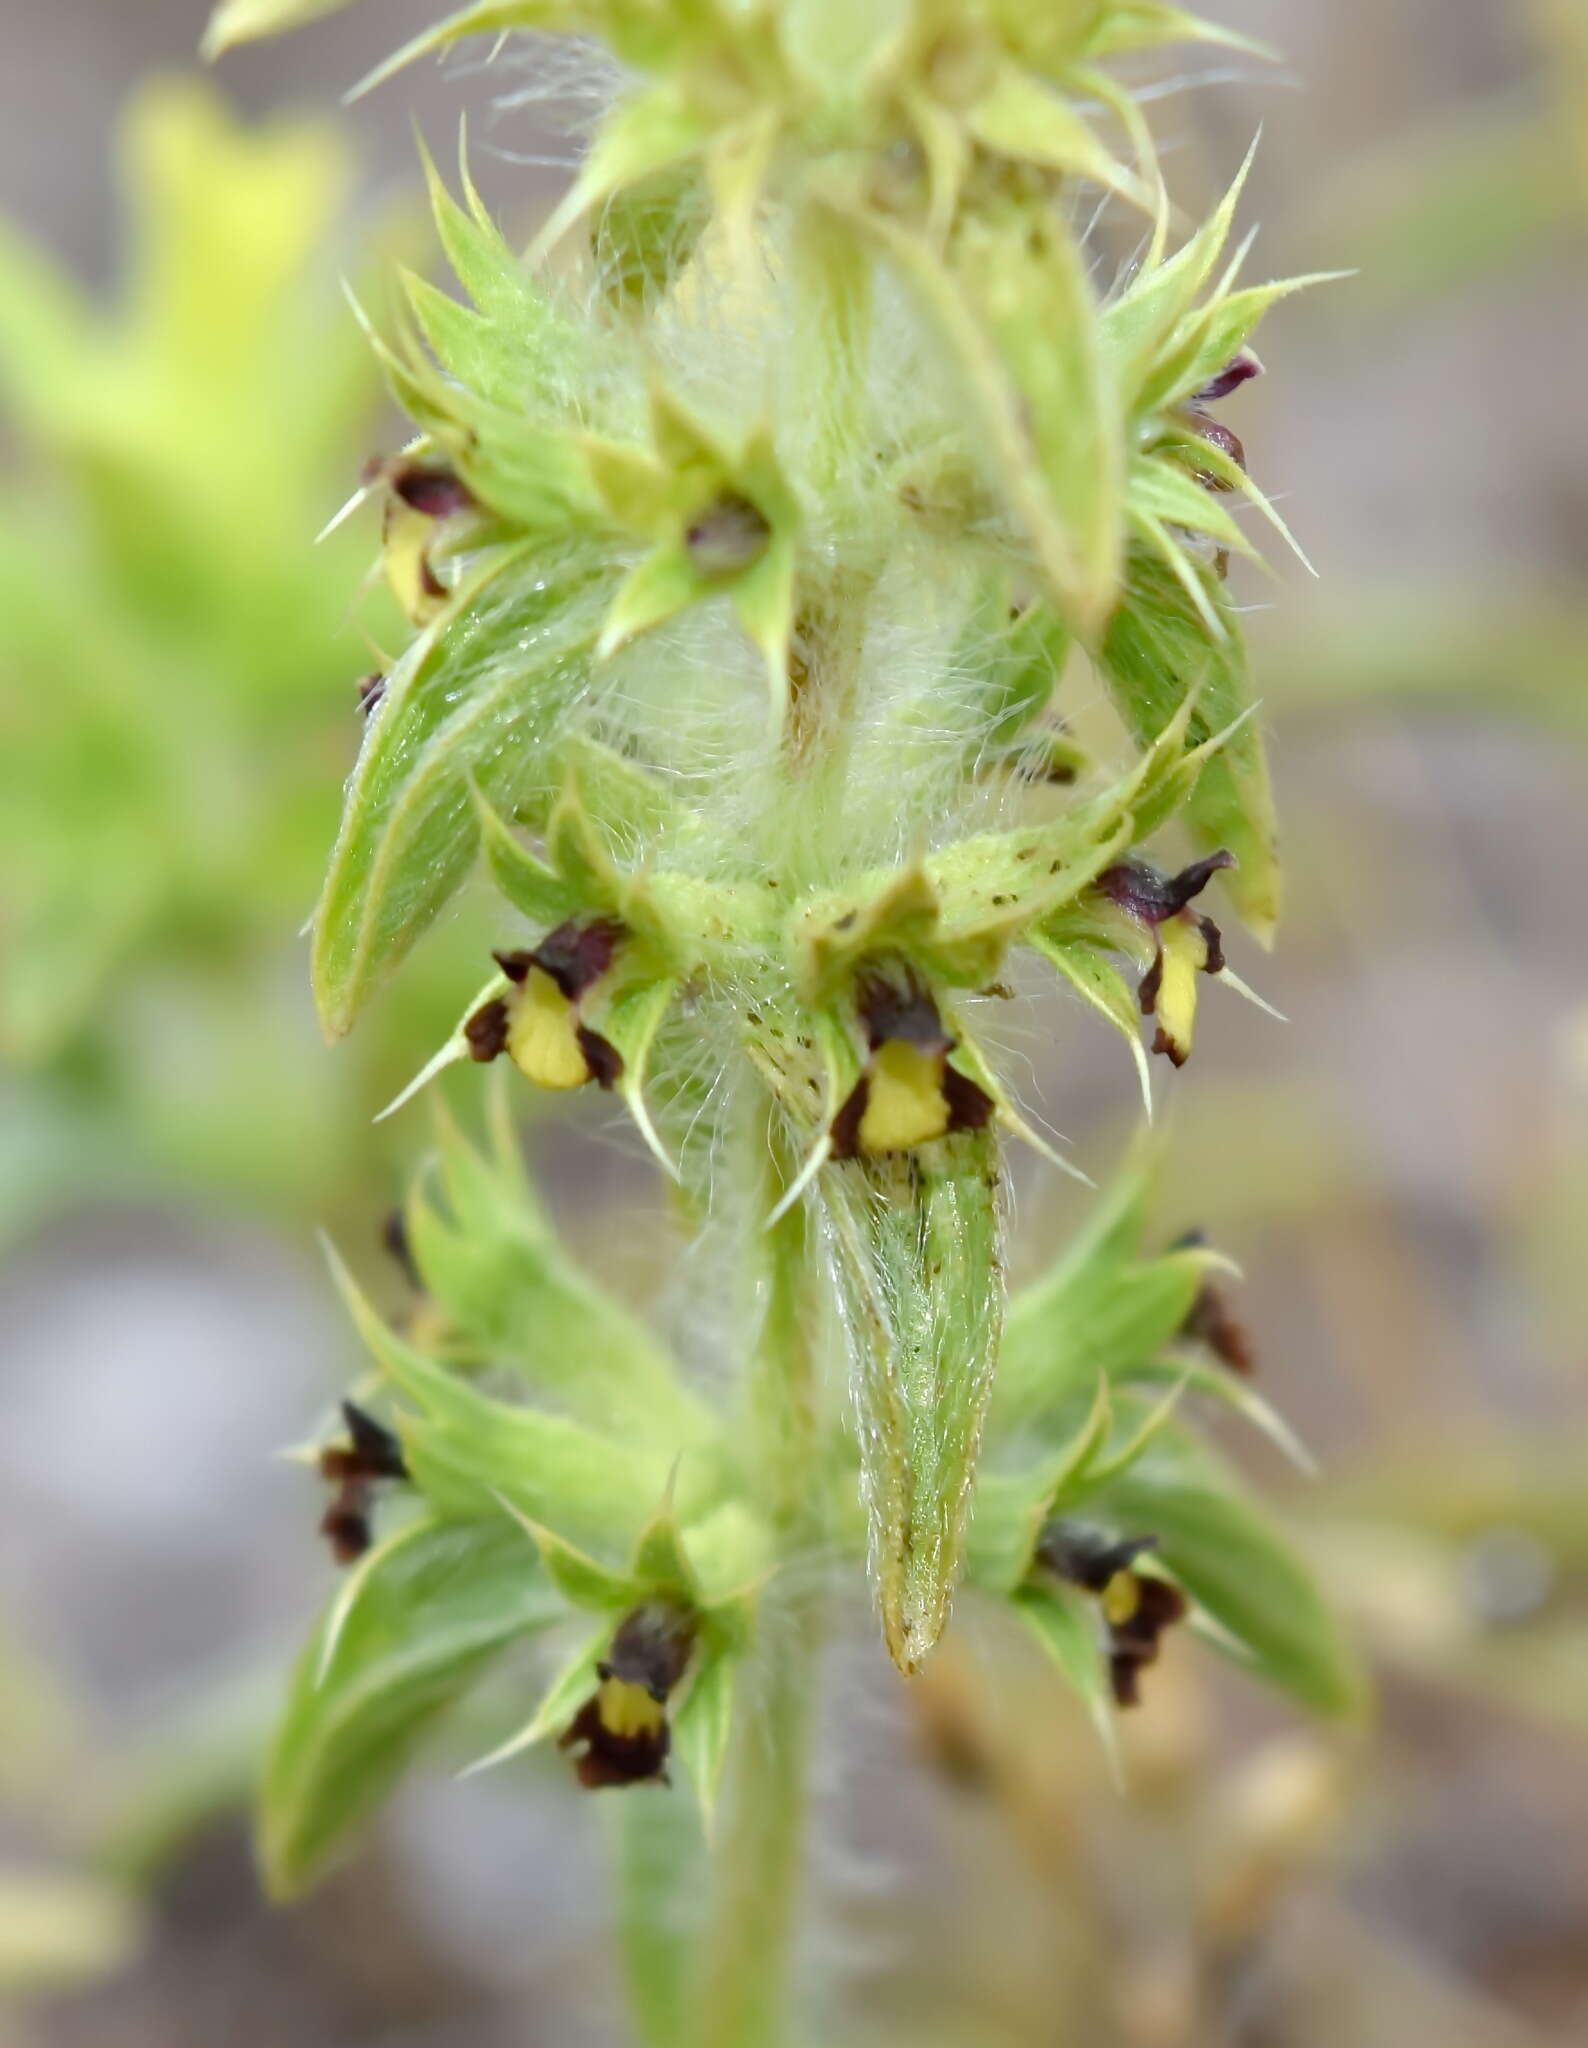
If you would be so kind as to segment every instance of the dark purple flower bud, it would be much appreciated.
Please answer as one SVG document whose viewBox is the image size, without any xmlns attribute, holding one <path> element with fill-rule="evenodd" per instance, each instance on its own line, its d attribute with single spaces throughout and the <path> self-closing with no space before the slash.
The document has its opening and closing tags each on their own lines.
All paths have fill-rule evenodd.
<svg viewBox="0 0 1588 2048">
<path fill-rule="evenodd" d="M 475 501 L 467 487 L 449 468 L 430 466 L 408 460 L 400 460 L 386 468 L 384 473 L 391 489 L 410 508 L 429 518 L 442 519 L 473 508 Z"/>
<path fill-rule="evenodd" d="M 531 951 L 493 956 L 514 983 L 523 983 L 531 966 L 547 974 L 566 998 L 573 1003 L 608 971 L 617 945 L 625 935 L 623 926 L 614 919 L 597 918 L 585 924 L 571 919 L 555 929 Z"/>
<path fill-rule="evenodd" d="M 423 1283 L 414 1258 L 404 1214 L 401 1208 L 392 1208 L 382 1220 L 379 1234 L 382 1247 L 398 1266 L 411 1287 L 417 1292 L 422 1291 Z"/>
<path fill-rule="evenodd" d="M 1130 1568 L 1138 1557 L 1155 1546 L 1155 1536 L 1117 1539 L 1095 1525 L 1057 1517 L 1044 1527 L 1035 1552 L 1039 1560 L 1062 1579 L 1099 1594 L 1116 1574 Z"/>
<path fill-rule="evenodd" d="M 336 1493 L 321 1519 L 320 1528 L 339 1563 L 352 1563 L 370 1547 L 372 1536 L 371 1518 L 377 1482 L 406 1480 L 409 1476 L 397 1436 L 350 1400 L 340 1404 L 349 1439 L 347 1445 L 327 1445 L 318 1457 L 322 1476 L 336 1486 Z"/>
<path fill-rule="evenodd" d="M 499 997 L 485 1003 L 466 1020 L 463 1030 L 471 1058 L 478 1062 L 487 1063 L 495 1059 L 506 1048 L 509 1028 L 509 1014 L 506 1002 Z"/>
<path fill-rule="evenodd" d="M 1243 442 L 1228 426 L 1192 409 L 1186 416 L 1194 432 L 1244 472 L 1246 465 Z M 1220 491 L 1232 488 L 1228 479 L 1213 472 L 1204 470 L 1198 473 L 1198 480 L 1211 490 Z"/>
<path fill-rule="evenodd" d="M 1215 402 L 1223 398 L 1250 379 L 1262 373 L 1263 366 L 1253 349 L 1243 346 L 1217 374 L 1192 393 L 1190 403 L 1200 405 Z"/>
<path fill-rule="evenodd" d="M 1180 912 L 1204 889 L 1214 873 L 1236 866 L 1234 855 L 1226 849 L 1220 849 L 1170 876 L 1146 862 L 1130 858 L 1107 869 L 1100 875 L 1096 886 L 1108 899 L 1144 923 L 1155 927 Z"/>
</svg>

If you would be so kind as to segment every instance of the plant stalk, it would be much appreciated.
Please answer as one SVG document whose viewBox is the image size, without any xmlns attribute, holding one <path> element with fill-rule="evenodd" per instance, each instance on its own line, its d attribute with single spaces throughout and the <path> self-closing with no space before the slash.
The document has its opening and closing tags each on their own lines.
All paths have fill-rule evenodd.
<svg viewBox="0 0 1588 2048">
<path fill-rule="evenodd" d="M 821 1602 L 812 1565 L 821 1524 L 821 1407 L 812 1229 L 804 1203 L 795 1203 L 772 1227 L 754 1226 L 745 1252 L 759 1295 L 760 1324 L 747 1387 L 758 1477 L 777 1544 L 777 1566 L 762 1599 L 758 1654 L 745 1675 L 732 1753 L 723 1835 L 714 1861 L 712 1919 L 707 1933 L 697 2040 L 702 2048 L 775 2048 L 787 2035 L 790 1969 L 806 1833 L 809 1748 L 822 1634 Z M 770 1216 L 796 1172 L 777 1107 L 768 1105 L 759 1133 L 758 1217 Z"/>
</svg>

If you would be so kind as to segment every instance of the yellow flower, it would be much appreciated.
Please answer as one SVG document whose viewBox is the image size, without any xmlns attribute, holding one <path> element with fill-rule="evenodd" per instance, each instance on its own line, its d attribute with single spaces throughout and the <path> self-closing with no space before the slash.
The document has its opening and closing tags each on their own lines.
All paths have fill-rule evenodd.
<svg viewBox="0 0 1588 2048">
<path fill-rule="evenodd" d="M 1211 918 L 1193 913 L 1188 907 L 1216 871 L 1234 866 L 1234 855 L 1222 849 L 1170 876 L 1137 859 L 1120 862 L 1100 875 L 1097 886 L 1101 894 L 1152 935 L 1155 953 L 1137 988 L 1141 1011 L 1158 1020 L 1153 1050 L 1168 1057 L 1176 1067 L 1184 1065 L 1192 1049 L 1199 972 L 1217 976 L 1226 972 L 1220 930 Z"/>
<path fill-rule="evenodd" d="M 957 1041 L 945 1028 L 930 993 L 916 981 L 908 979 L 902 989 L 879 978 L 861 985 L 859 1007 L 870 1051 L 864 1070 L 835 1116 L 832 1127 L 832 1155 L 839 1159 L 901 1151 L 957 1131 L 983 1128 L 995 1107 L 987 1092 L 948 1062 Z"/>
<path fill-rule="evenodd" d="M 623 1075 L 623 1058 L 611 1041 L 582 1022 L 581 1002 L 607 973 L 624 931 L 615 920 L 597 919 L 583 925 L 573 919 L 556 929 L 534 949 L 493 955 L 512 986 L 507 995 L 489 1000 L 468 1019 L 463 1029 L 473 1059 L 488 1062 L 505 1050 L 521 1072 L 540 1087 L 567 1091 L 591 1080 L 608 1089 Z"/>
<path fill-rule="evenodd" d="M 562 1749 L 583 1745 L 575 1765 L 581 1783 L 590 1790 L 666 1778 L 666 1764 L 672 1743 L 667 1701 L 684 1676 L 697 1634 L 696 1616 L 677 1606 L 661 1600 L 644 1603 L 628 1615 L 616 1630 L 606 1657 L 596 1666 L 598 1685 L 559 1740 Z"/>
</svg>

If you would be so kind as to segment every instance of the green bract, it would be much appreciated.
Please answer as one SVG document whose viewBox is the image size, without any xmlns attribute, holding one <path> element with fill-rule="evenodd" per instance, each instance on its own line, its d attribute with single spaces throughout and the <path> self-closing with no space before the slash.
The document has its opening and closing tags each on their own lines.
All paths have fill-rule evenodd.
<svg viewBox="0 0 1588 2048">
<path fill-rule="evenodd" d="M 368 320 L 413 439 L 370 475 L 389 578 L 416 627 L 372 710 L 314 927 L 314 981 L 326 1030 L 341 1034 L 477 868 L 500 899 L 498 971 L 458 986 L 456 1028 L 427 1068 L 498 1061 L 541 1089 L 601 1088 L 622 1101 L 712 1243 L 736 1241 L 738 1271 L 714 1276 L 740 1386 L 707 1400 L 684 1360 L 565 1264 L 502 1138 L 487 1166 L 452 1132 L 409 1206 L 408 1239 L 440 1333 L 386 1328 L 347 1282 L 396 1430 L 325 1451 L 346 1514 L 418 1517 L 356 1567 L 319 1657 L 325 1687 L 366 1602 L 402 1599 L 404 1545 L 523 1542 L 503 1635 L 541 1626 L 539 1593 L 588 1616 L 568 1662 L 498 1757 L 557 1733 L 591 1786 L 658 1778 L 676 1744 L 706 1808 L 724 1783 L 718 1923 L 701 1952 L 702 2022 L 639 1920 L 634 1978 L 650 2036 L 749 2047 L 780 2032 L 765 1962 L 786 1931 L 799 1848 L 799 1783 L 823 1598 L 868 1573 L 891 1658 L 913 1673 L 941 1636 L 962 1583 L 1028 1624 L 1105 1724 L 1182 1617 L 1313 1707 L 1348 1707 L 1356 1682 L 1325 1612 L 1284 1545 L 1196 1444 L 1192 1406 L 1219 1399 L 1294 1448 L 1230 1356 L 1210 1252 L 1149 1250 L 1135 1171 L 1053 1272 L 1006 1306 L 1003 1143 L 1016 1134 L 1055 1159 L 1000 1072 L 987 1007 L 1048 969 L 1129 1040 L 1146 1087 L 1140 1016 L 1176 1066 L 1189 1056 L 1200 976 L 1240 990 L 1203 892 L 1213 883 L 1266 942 L 1280 896 L 1270 787 L 1225 566 L 1252 548 L 1237 512 L 1272 513 L 1217 405 L 1259 367 L 1247 339 L 1283 286 L 1239 284 L 1238 179 L 1210 221 L 1177 243 L 1144 120 L 1107 60 L 1176 39 L 1235 40 L 1170 6 L 934 0 L 490 0 L 452 15 L 392 62 L 514 29 L 602 38 L 623 68 L 574 185 L 522 259 L 470 184 L 428 171 L 440 240 L 462 296 L 406 275 L 398 308 Z M 420 1714 L 394 1667 L 390 1724 L 405 1742 L 499 1640 L 448 1655 L 429 1578 L 413 1575 Z M 338 1775 L 315 1752 L 355 1724 L 301 1688 L 288 1741 L 291 1824 L 320 1853 L 311 1795 Z M 1111 281 L 1077 227 L 1104 202 L 1135 211 L 1143 258 Z M 1084 750 L 1065 728 L 1091 671 L 1118 727 Z M 230 6 L 216 40 L 264 32 L 309 9 Z M 1145 851 L 1178 815 L 1204 853 L 1188 866 Z"/>
</svg>

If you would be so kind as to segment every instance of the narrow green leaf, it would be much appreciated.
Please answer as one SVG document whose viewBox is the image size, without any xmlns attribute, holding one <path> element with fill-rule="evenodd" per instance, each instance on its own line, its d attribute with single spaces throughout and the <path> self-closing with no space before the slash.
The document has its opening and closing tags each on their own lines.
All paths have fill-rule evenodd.
<svg viewBox="0 0 1588 2048">
<path fill-rule="evenodd" d="M 598 627 L 599 601 L 577 563 L 557 574 L 538 556 L 501 568 L 477 595 L 420 637 L 393 670 L 349 784 L 340 831 L 315 919 L 312 957 L 314 984 L 323 1024 L 332 1037 L 347 1031 L 381 978 L 396 965 L 459 887 L 474 860 L 480 836 L 473 789 L 509 813 L 549 787 L 550 753 L 559 715 L 583 684 Z"/>
<path fill-rule="evenodd" d="M 1146 1050 L 1142 1040 L 1139 1000 L 1119 970 L 1093 946 L 1081 941 L 1062 943 L 1037 932 L 1030 935 L 1029 943 L 1059 972 L 1081 998 L 1109 1022 L 1125 1040 L 1131 1052 L 1147 1117 L 1152 1115 L 1151 1077 Z"/>
<path fill-rule="evenodd" d="M 601 27 L 599 4 L 581 5 L 578 0 L 476 0 L 417 35 L 379 65 L 361 81 L 349 98 L 360 98 L 421 57 L 446 49 L 453 43 L 474 35 L 498 35 L 517 29 L 578 33 Z M 346 4 L 346 0 L 328 0 L 330 5 Z"/>
<path fill-rule="evenodd" d="M 633 1579 L 649 1591 L 674 1595 L 689 1605 L 699 1604 L 700 1588 L 694 1568 L 681 1538 L 672 1496 L 672 1479 L 659 1507 L 641 1533 L 634 1550 L 630 1568 Z"/>
<path fill-rule="evenodd" d="M 651 1444 L 668 1457 L 714 1438 L 717 1425 L 707 1405 L 684 1387 L 674 1360 L 645 1326 L 574 1263 L 525 1177 L 492 1166 L 456 1131 L 444 1133 L 437 1175 L 420 1183 L 406 1209 L 409 1239 L 421 1276 L 448 1322 L 462 1331 L 469 1354 L 512 1372 L 532 1393 L 588 1423 Z"/>
<path fill-rule="evenodd" d="M 730 1648 L 712 1643 L 698 1651 L 699 1664 L 688 1681 L 684 1696 L 672 1718 L 674 1751 L 691 1780 L 708 1832 L 712 1826 L 733 1726 L 736 1691 L 736 1659 Z"/>
<path fill-rule="evenodd" d="M 1056 220 L 1037 228 L 1024 208 L 974 219 L 961 230 L 953 256 L 954 287 L 968 309 L 948 328 L 951 341 L 963 332 L 962 367 L 982 406 L 991 452 L 1005 489 L 1077 631 L 1087 636 L 1102 624 L 1114 600 L 1119 572 L 1123 453 L 1118 437 L 1118 412 L 1099 339 L 1098 315 L 1077 249 Z"/>
<path fill-rule="evenodd" d="M 211 61 L 236 45 L 281 34 L 346 7 L 352 0 L 222 0 L 212 12 L 202 40 L 202 54 Z"/>
<path fill-rule="evenodd" d="M 1072 626 L 1084 635 L 1099 629 L 1113 603 L 1118 582 L 1124 462 L 1109 368 L 1100 339 L 1099 316 L 1076 249 L 1061 222 L 1036 223 L 1024 209 L 1009 208 L 981 214 L 964 225 L 948 262 L 923 238 L 876 214 L 857 215 L 856 223 L 881 245 L 936 331 L 974 417 L 976 444 L 1016 523 L 1024 532 Z"/>
<path fill-rule="evenodd" d="M 1185 322 L 1172 347 L 1167 349 L 1150 386 L 1141 393 L 1142 404 L 1169 405 L 1187 398 L 1222 370 L 1246 343 L 1270 307 L 1290 294 L 1336 279 L 1346 273 L 1319 273 L 1218 293 L 1209 304 Z"/>
<path fill-rule="evenodd" d="M 850 1356 L 871 1556 L 888 1650 L 902 1671 L 914 1671 L 940 1635 L 960 1569 L 982 1425 L 993 1382 L 1003 1315 L 1002 1225 L 996 1140 L 988 1133 L 946 1139 L 911 1153 L 826 1166 L 816 1180 L 828 1219 Z"/>
<path fill-rule="evenodd" d="M 1173 256 L 1144 268 L 1125 291 L 1102 309 L 1101 332 L 1105 350 L 1115 370 L 1119 390 L 1129 407 L 1136 408 L 1159 354 L 1208 281 L 1224 249 L 1255 152 L 1255 141 L 1234 181 L 1212 216 Z"/>
<path fill-rule="evenodd" d="M 470 1764 L 462 1776 L 474 1776 L 502 1764 L 564 1729 L 598 1682 L 597 1666 L 610 1642 L 613 1627 L 609 1620 L 568 1657 L 552 1678 L 529 1721 L 494 1750 Z"/>
<path fill-rule="evenodd" d="M 1026 1626 L 1079 1697 L 1097 1731 L 1117 1782 L 1121 1776 L 1117 1729 L 1111 1692 L 1095 1616 L 1079 1596 L 1066 1588 L 1044 1584 L 1023 1587 L 1010 1601 L 1014 1614 Z"/>
<path fill-rule="evenodd" d="M 1114 157 L 1071 103 L 1029 72 L 1007 63 L 992 87 L 971 107 L 965 123 L 976 140 L 995 153 L 1089 180 L 1145 206 L 1148 198 L 1143 186 Z"/>
<path fill-rule="evenodd" d="M 511 905 L 535 925 L 549 931 L 565 921 L 578 906 L 578 897 L 551 867 L 530 851 L 513 833 L 489 801 L 476 791 L 476 804 L 483 851 L 492 880 Z"/>
<path fill-rule="evenodd" d="M 1187 738 L 1199 745 L 1251 709 L 1245 649 L 1236 615 L 1221 590 L 1207 591 L 1222 629 L 1214 638 L 1168 565 L 1137 555 L 1132 560 L 1127 590 L 1099 651 L 1099 671 L 1124 722 L 1140 744 L 1147 744 L 1183 705 L 1189 689 L 1199 687 Z M 1249 928 L 1265 944 L 1271 941 L 1282 901 L 1274 809 L 1263 742 L 1255 719 L 1248 719 L 1205 764 L 1186 810 L 1195 841 L 1204 851 L 1227 846 L 1239 864 L 1220 878 Z"/>
<path fill-rule="evenodd" d="M 1144 455 L 1132 465 L 1128 488 L 1128 501 L 1131 514 L 1158 527 L 1172 525 L 1209 536 L 1222 547 L 1249 558 L 1258 552 L 1230 512 L 1227 499 L 1207 488 L 1176 460 Z M 1199 563 L 1193 573 L 1204 574 Z M 1194 460 L 1194 446 L 1187 454 Z M 1184 553 L 1175 543 L 1176 554 Z"/>
<path fill-rule="evenodd" d="M 416 1484 L 442 1513 L 462 1517 L 489 1516 L 503 1501 L 569 1540 L 621 1548 L 637 1539 L 647 1506 L 661 1495 L 673 1461 L 660 1449 L 645 1450 L 560 1416 L 500 1401 L 474 1387 L 465 1377 L 406 1343 L 382 1323 L 333 1254 L 332 1273 L 364 1342 L 387 1377 L 421 1412 L 398 1417 L 406 1458 Z M 690 1460 L 682 1495 L 690 1508 L 709 1502 L 721 1477 L 704 1457 Z"/>
<path fill-rule="evenodd" d="M 386 1546 L 339 1626 L 335 1649 L 324 1669 L 321 1642 L 311 1641 L 296 1668 L 266 1766 L 259 1804 L 259 1846 L 267 1887 L 279 1899 L 306 1890 L 355 1830 L 373 1813 L 437 1722 L 504 1648 L 554 1621 L 562 1609 L 522 1532 L 498 1517 L 488 1523 L 444 1525 L 422 1519 Z"/>
<path fill-rule="evenodd" d="M 504 1503 L 537 1550 L 547 1575 L 563 1600 L 573 1607 L 602 1612 L 631 1604 L 637 1588 L 631 1575 L 616 1570 Z"/>
<path fill-rule="evenodd" d="M 1190 1393 L 1205 1396 L 1234 1411 L 1264 1436 L 1303 1473 L 1314 1477 L 1318 1466 L 1296 1431 L 1263 1395 L 1247 1379 L 1224 1364 L 1172 1353 L 1128 1375 L 1130 1384 L 1176 1381 Z"/>
<path fill-rule="evenodd" d="M 1090 1410 L 1079 1423 L 1071 1440 L 1055 1453 L 1016 1471 L 980 1474 L 967 1541 L 967 1573 L 977 1584 L 1008 1595 L 1028 1577 L 1041 1527 L 1054 1510 L 1055 1502 L 1079 1484 L 1107 1442 L 1113 1413 L 1108 1380 L 1100 1376 Z"/>
<path fill-rule="evenodd" d="M 495 321 L 471 309 L 411 271 L 398 272 L 406 298 L 430 352 L 447 373 L 491 405 L 504 408 L 525 402 L 526 367 L 515 332 L 510 345 Z"/>
<path fill-rule="evenodd" d="M 1089 56 L 1111 55 L 1177 41 L 1193 41 L 1217 45 L 1261 58 L 1272 58 L 1272 49 L 1262 42 L 1209 21 L 1189 9 L 1155 0 L 1114 0 L 1099 11 L 1098 25 L 1086 45 Z"/>
<path fill-rule="evenodd" d="M 601 658 L 608 658 L 633 639 L 659 625 L 711 591 L 712 586 L 694 566 L 682 545 L 667 545 L 651 551 L 633 567 L 618 588 L 602 626 L 598 651 Z"/>
<path fill-rule="evenodd" d="M 1155 1452 L 1113 1482 L 1100 1500 L 1121 1527 L 1157 1536 L 1156 1556 L 1218 1625 L 1248 1651 L 1258 1674 L 1315 1711 L 1346 1715 L 1363 1704 L 1364 1681 L 1355 1658 L 1316 1585 L 1283 1537 L 1209 1454 L 1186 1450 Z"/>
<path fill-rule="evenodd" d="M 1011 1303 L 994 1397 L 994 1415 L 1001 1430 L 1033 1426 L 1054 1441 L 1067 1437 L 1101 1373 L 1111 1381 L 1154 1360 L 1178 1333 L 1192 1307 L 1200 1282 L 1205 1255 L 1190 1249 L 1142 1259 L 1138 1250 L 1145 1223 L 1145 1189 L 1140 1169 L 1129 1172 L 1104 1200 L 1049 1274 L 1017 1294 Z"/>
</svg>

